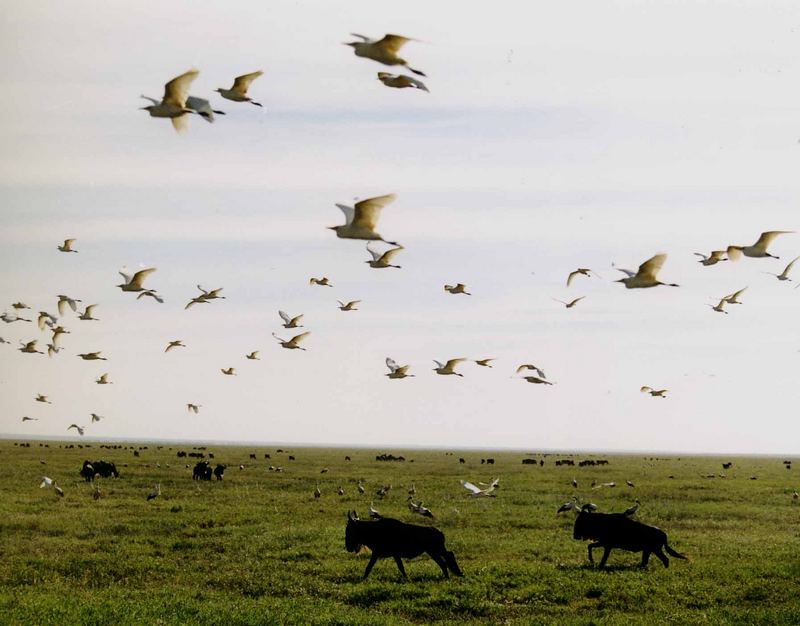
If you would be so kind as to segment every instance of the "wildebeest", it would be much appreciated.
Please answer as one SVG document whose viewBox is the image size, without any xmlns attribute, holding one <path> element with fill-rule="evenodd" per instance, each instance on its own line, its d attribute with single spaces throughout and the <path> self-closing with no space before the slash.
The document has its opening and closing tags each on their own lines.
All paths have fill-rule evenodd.
<svg viewBox="0 0 800 626">
<path fill-rule="evenodd" d="M 688 558 L 668 547 L 666 533 L 660 529 L 632 520 L 624 514 L 616 513 L 608 514 L 591 512 L 587 510 L 581 510 L 576 517 L 573 536 L 577 540 L 592 540 L 588 547 L 588 555 L 590 563 L 594 563 L 592 552 L 595 547 L 604 547 L 604 552 L 598 567 L 604 567 L 610 553 L 613 548 L 636 552 L 643 552 L 641 566 L 646 568 L 651 553 L 661 560 L 665 567 L 669 567 L 669 561 L 662 549 L 674 557 L 682 559 Z"/>
<path fill-rule="evenodd" d="M 219 481 L 223 480 L 223 478 L 224 472 L 227 466 L 223 464 L 216 464 L 218 465 L 214 468 L 213 473 L 217 480 Z"/>
<path fill-rule="evenodd" d="M 193 469 L 193 480 L 211 480 L 212 473 L 212 469 L 208 461 L 199 461 Z"/>
<path fill-rule="evenodd" d="M 257 458 L 255 453 L 251 453 L 249 456 L 249 458 L 255 460 Z"/>
<path fill-rule="evenodd" d="M 360 521 L 355 513 L 348 512 L 348 519 L 345 536 L 345 545 L 348 552 L 358 552 L 363 544 L 373 552 L 364 574 L 365 580 L 379 558 L 393 557 L 403 577 L 407 577 L 401 558 L 414 558 L 425 552 L 439 565 L 445 578 L 449 577 L 448 570 L 458 576 L 463 576 L 453 553 L 446 550 L 444 534 L 434 527 L 408 524 L 391 518 L 381 518 L 374 521 Z"/>
<path fill-rule="evenodd" d="M 114 463 L 103 460 L 92 462 L 85 460 L 79 474 L 88 482 L 93 481 L 97 474 L 105 478 L 111 477 L 118 478 L 119 474 Z"/>
</svg>

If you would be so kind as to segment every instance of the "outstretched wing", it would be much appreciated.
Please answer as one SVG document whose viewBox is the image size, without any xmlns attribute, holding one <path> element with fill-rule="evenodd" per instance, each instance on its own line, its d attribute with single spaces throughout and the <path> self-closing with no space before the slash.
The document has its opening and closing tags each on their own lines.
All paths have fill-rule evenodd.
<svg viewBox="0 0 800 626">
<path fill-rule="evenodd" d="M 350 225 L 353 221 L 355 212 L 355 208 L 345 205 L 336 203 L 336 206 L 343 212 L 345 217 L 346 225 Z"/>
<path fill-rule="evenodd" d="M 284 320 L 284 322 L 288 324 L 291 322 L 291 318 L 288 314 L 281 310 L 278 311 L 280 317 Z"/>
<path fill-rule="evenodd" d="M 387 51 L 393 53 L 397 53 L 402 47 L 406 43 L 413 40 L 412 39 L 394 34 L 386 34 L 383 38 L 375 43 L 383 48 Z"/>
<path fill-rule="evenodd" d="M 389 264 L 392 261 L 393 257 L 397 255 L 400 251 L 404 249 L 401 245 L 400 247 L 393 248 L 383 253 L 380 257 L 381 262 Z"/>
<path fill-rule="evenodd" d="M 667 257 L 667 254 L 657 254 L 640 265 L 638 269 L 637 275 L 642 276 L 647 276 L 655 279 L 657 274 L 661 269 Z"/>
<path fill-rule="evenodd" d="M 200 72 L 196 69 L 192 69 L 166 83 L 163 103 L 182 109 L 185 107 L 190 86 Z"/>
<path fill-rule="evenodd" d="M 372 230 L 374 229 L 379 218 L 381 209 L 395 200 L 396 196 L 394 193 L 382 196 L 366 199 L 355 204 L 354 209 L 354 216 L 352 221 L 356 227 Z"/>
<path fill-rule="evenodd" d="M 372 249 L 370 247 L 368 242 L 366 246 L 367 251 L 371 254 L 373 262 L 379 260 L 383 255 L 383 254 Z"/>
<path fill-rule="evenodd" d="M 461 485 L 470 492 L 474 494 L 478 494 L 482 492 L 480 488 L 473 484 L 469 482 L 464 480 L 460 480 Z"/>
<path fill-rule="evenodd" d="M 753 246 L 762 250 L 765 251 L 770 244 L 774 239 L 776 237 L 781 234 L 789 234 L 795 231 L 768 231 L 762 233 L 757 241 Z"/>
<path fill-rule="evenodd" d="M 263 75 L 263 71 L 258 71 L 236 77 L 231 90 L 236 92 L 243 96 L 245 96 L 250 85 L 254 80 Z"/>
<path fill-rule="evenodd" d="M 446 362 L 445 368 L 448 369 L 453 370 L 457 364 L 467 360 L 466 358 L 454 358 L 456 359 L 451 359 Z"/>
<path fill-rule="evenodd" d="M 147 268 L 136 272 L 131 279 L 130 282 L 131 285 L 141 288 L 143 282 L 151 273 L 155 272 L 157 268 Z"/>
<path fill-rule="evenodd" d="M 296 344 L 298 343 L 307 337 L 307 336 L 311 334 L 311 332 L 310 331 L 306 331 L 295 336 L 289 341 Z"/>
<path fill-rule="evenodd" d="M 397 370 L 398 370 L 400 366 L 392 359 L 388 357 L 387 357 L 385 362 L 390 371 L 393 373 Z"/>
</svg>

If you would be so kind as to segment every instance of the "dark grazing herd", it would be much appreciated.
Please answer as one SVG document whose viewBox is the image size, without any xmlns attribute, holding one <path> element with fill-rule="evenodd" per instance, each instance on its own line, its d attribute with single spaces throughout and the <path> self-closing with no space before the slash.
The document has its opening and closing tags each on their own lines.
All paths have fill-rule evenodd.
<svg viewBox="0 0 800 626">
<path fill-rule="evenodd" d="M 348 512 L 345 533 L 345 547 L 348 552 L 358 552 L 365 546 L 372 552 L 364 574 L 366 580 L 378 559 L 393 558 L 402 576 L 407 578 L 402 559 L 411 559 L 426 553 L 439 565 L 445 578 L 449 578 L 449 573 L 463 577 L 453 552 L 446 550 L 444 533 L 434 527 L 410 524 L 394 519 L 381 517 L 368 521 L 359 520 L 357 512 Z M 594 565 L 593 551 L 596 547 L 604 550 L 598 567 L 604 567 L 613 548 L 634 552 L 642 552 L 641 567 L 646 567 L 652 553 L 668 568 L 669 560 L 663 551 L 676 558 L 688 559 L 668 546 L 666 533 L 660 529 L 631 519 L 624 513 L 596 513 L 590 504 L 577 511 L 573 532 L 574 540 L 588 540 L 588 560 Z M 114 463 L 103 460 L 91 462 L 85 459 L 79 474 L 89 483 L 97 476 L 119 478 L 119 473 Z M 227 466 L 219 463 L 213 468 L 208 460 L 197 461 L 193 469 L 193 480 L 211 480 L 212 474 L 220 482 Z M 383 458 L 377 460 L 404 460 L 396 457 L 391 459 Z"/>
</svg>

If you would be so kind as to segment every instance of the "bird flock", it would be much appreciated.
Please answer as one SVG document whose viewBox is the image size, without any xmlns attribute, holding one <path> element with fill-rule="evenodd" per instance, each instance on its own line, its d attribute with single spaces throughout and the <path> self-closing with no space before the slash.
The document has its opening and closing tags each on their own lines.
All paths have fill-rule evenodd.
<svg viewBox="0 0 800 626">
<path fill-rule="evenodd" d="M 327 227 L 340 239 L 366 241 L 367 264 L 374 269 L 403 270 L 395 261 L 402 252 L 413 247 L 384 237 L 377 230 L 382 211 L 398 199 L 395 193 L 358 200 L 352 206 L 333 202 L 343 213 L 345 223 Z M 207 99 L 189 94 L 200 70 L 192 69 L 166 82 L 162 99 L 140 96 L 152 103 L 144 107 L 151 117 L 169 119 L 177 131 L 185 130 L 187 119 L 196 114 L 212 123 L 217 115 L 225 115 Z M 47 355 L 52 358 L 62 351 L 65 336 L 73 333 L 67 327 L 71 313 L 77 322 L 100 322 L 103 317 L 95 317 L 99 303 L 83 305 L 83 300 L 66 294 L 58 294 L 54 303 L 57 315 L 45 310 L 39 311 L 36 323 L 40 333 L 50 332 L 50 341 L 46 343 Z M 359 40 L 346 43 L 357 56 L 390 66 L 399 66 L 418 76 L 427 76 L 399 56 L 400 49 L 414 39 L 390 33 L 379 39 L 353 34 Z M 736 261 L 741 257 L 772 260 L 780 258 L 769 252 L 769 247 L 777 237 L 794 231 L 764 231 L 753 245 L 722 245 L 708 253 L 694 253 L 703 267 L 711 267 L 722 262 Z M 612 266 L 625 276 L 615 280 L 629 290 L 680 286 L 659 279 L 668 257 L 666 253 L 658 253 L 641 263 L 636 271 Z M 163 305 L 165 297 L 159 290 L 150 286 L 157 268 L 146 267 L 133 271 L 123 267 L 119 272 L 124 281 L 117 286 L 123 294 L 132 293 L 137 301 L 147 298 Z M 249 95 L 254 82 L 264 74 L 260 70 L 237 76 L 230 87 L 215 89 L 219 97 L 230 102 L 251 104 L 267 112 L 266 108 Z M 492 368 L 495 358 L 472 359 L 457 357 L 434 361 L 433 372 L 441 376 L 465 378 L 463 362 L 471 361 L 483 368 Z M 554 385 L 542 368 L 530 362 L 517 366 L 513 377 L 543 388 Z M 427 86 L 418 79 L 407 75 L 378 72 L 378 78 L 383 85 L 397 89 L 407 88 L 428 92 Z M 198 292 L 183 306 L 185 311 L 226 299 L 221 293 L 223 288 L 207 289 L 197 284 Z M 285 338 L 272 333 L 281 349 L 307 351 L 311 329 Z M 14 302 L 0 317 L 5 324 L 32 323 L 32 319 L 25 316 L 30 307 L 23 302 Z M 414 378 L 410 364 L 399 365 L 393 358 L 387 357 L 384 362 L 389 371 L 384 375 L 392 381 Z M 602 280 L 601 276 L 591 268 L 564 269 L 567 289 L 587 278 Z M 726 306 L 740 304 L 745 288 L 715 299 L 716 305 L 707 305 L 715 312 L 727 314 Z M 305 313 L 290 314 L 283 310 L 277 311 L 283 329 L 304 329 Z M 44 355 L 45 351 L 38 348 L 41 337 L 20 340 L 19 352 L 25 355 Z M 80 253 L 77 237 L 69 237 L 55 247 L 58 252 L 69 257 Z M 474 296 L 463 281 L 442 286 L 448 296 Z M 358 314 L 363 299 L 337 300 L 339 311 Z M 800 255 L 787 264 L 780 273 L 769 272 L 781 282 L 792 281 L 791 272 Z M 466 482 L 462 485 L 475 496 L 493 496 L 494 483 L 483 489 Z M 552 298 L 567 309 L 585 305 L 586 295 L 568 299 Z M 645 395 L 666 399 L 668 390 L 636 384 Z M 108 361 L 101 350 L 76 354 L 83 361 Z M 182 339 L 171 339 L 166 343 L 164 354 L 188 347 Z M 309 286 L 334 287 L 327 276 L 309 278 Z M 228 364 L 218 369 L 223 376 L 236 377 L 236 366 Z M 202 405 L 188 400 L 184 405 L 189 413 L 198 414 Z M 67 428 L 83 436 L 89 427 L 72 422 Z M 94 412 L 87 412 L 90 426 L 106 418 Z M 107 372 L 94 381 L 99 385 L 113 384 Z M 42 404 L 53 405 L 48 395 L 38 394 L 34 400 Z M 243 355 L 248 361 L 259 361 L 259 349 Z M 24 416 L 22 422 L 35 421 L 39 418 Z M 376 249 L 378 243 L 389 248 Z M 0 336 L 0 343 L 10 343 Z"/>
</svg>

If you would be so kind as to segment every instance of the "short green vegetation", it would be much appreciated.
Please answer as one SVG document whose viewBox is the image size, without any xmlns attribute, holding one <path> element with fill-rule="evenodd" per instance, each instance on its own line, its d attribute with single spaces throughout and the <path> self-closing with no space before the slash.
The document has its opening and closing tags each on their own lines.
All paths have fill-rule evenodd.
<svg viewBox="0 0 800 626">
<path fill-rule="evenodd" d="M 177 458 L 177 451 L 195 452 L 191 445 L 148 445 L 135 458 L 132 448 L 114 450 L 33 442 L 26 448 L 6 440 L 0 443 L 3 478 L 0 493 L 0 621 L 4 624 L 225 624 L 627 624 L 800 624 L 800 502 L 791 495 L 800 485 L 796 469 L 785 469 L 781 458 L 696 458 L 551 454 L 547 456 L 505 452 L 387 451 L 407 458 L 403 461 L 376 462 L 377 450 L 248 448 L 207 446 L 216 461 L 229 465 L 221 482 L 192 481 L 193 458 Z M 343 542 L 347 510 L 356 510 L 364 520 L 371 502 L 385 516 L 441 528 L 466 577 L 443 580 L 438 566 L 426 556 L 405 563 L 410 581 L 403 582 L 392 560 L 379 561 L 367 582 L 361 580 L 369 555 L 346 553 Z M 614 550 L 606 572 L 588 566 L 586 544 L 572 539 L 573 513 L 556 514 L 556 509 L 574 495 L 597 504 L 601 512 L 622 511 L 640 499 L 639 520 L 665 529 L 672 547 L 691 558 L 689 562 L 672 559 L 668 570 L 653 558 L 647 570 L 638 569 L 640 555 Z M 115 461 L 122 476 L 118 480 L 97 478 L 102 498 L 78 475 L 83 459 Z M 496 498 L 470 498 L 458 479 L 488 482 L 500 478 Z M 432 521 L 412 514 L 405 503 L 413 483 L 416 495 L 436 515 Z M 54 479 L 65 492 L 63 499 L 38 486 L 44 474 Z M 607 466 L 577 467 L 583 459 L 608 458 Z M 148 503 L 146 497 L 159 482 L 163 494 Z M 555 467 L 555 459 L 574 459 L 576 467 Z M 521 464 L 523 458 L 545 459 L 545 466 Z M 380 499 L 375 491 L 391 484 L 387 497 Z M 592 481 L 617 485 L 591 489 Z M 481 464 L 481 458 L 494 457 L 494 465 Z M 724 471 L 721 462 L 730 460 L 734 466 Z M 358 479 L 367 492 L 358 494 Z"/>
</svg>

